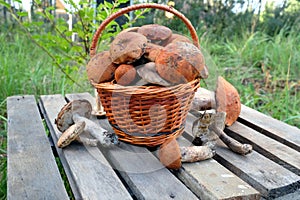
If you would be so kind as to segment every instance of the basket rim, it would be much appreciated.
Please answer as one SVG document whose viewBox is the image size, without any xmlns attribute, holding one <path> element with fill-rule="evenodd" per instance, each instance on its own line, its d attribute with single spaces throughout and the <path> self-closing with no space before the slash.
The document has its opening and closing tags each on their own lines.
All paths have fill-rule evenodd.
<svg viewBox="0 0 300 200">
<path fill-rule="evenodd" d="M 129 94 L 142 94 L 140 95 L 147 94 L 154 94 L 171 91 L 181 90 L 184 88 L 189 87 L 198 88 L 200 85 L 200 77 L 189 82 L 174 85 L 165 87 L 165 86 L 154 85 L 146 86 L 138 86 L 134 85 L 130 86 L 124 86 L 117 84 L 114 83 L 114 81 L 109 82 L 99 83 L 91 82 L 92 85 L 97 89 L 102 89 L 109 90 L 115 92 L 125 92 Z"/>
</svg>

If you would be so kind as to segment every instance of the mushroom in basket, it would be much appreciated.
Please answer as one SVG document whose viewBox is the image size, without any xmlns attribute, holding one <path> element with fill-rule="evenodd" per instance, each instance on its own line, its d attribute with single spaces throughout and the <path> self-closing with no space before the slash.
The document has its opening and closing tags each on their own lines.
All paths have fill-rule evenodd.
<svg viewBox="0 0 300 200">
<path fill-rule="evenodd" d="M 83 132 L 87 132 L 96 139 L 93 140 L 80 138 L 81 141 L 89 145 L 96 145 L 97 142 L 100 142 L 103 146 L 107 146 L 118 143 L 118 140 L 116 135 L 112 133 L 109 133 L 94 122 L 90 120 L 92 109 L 92 107 L 88 100 L 83 99 L 75 100 L 68 103 L 64 106 L 58 114 L 57 119 L 56 117 L 55 123 L 57 127 L 62 133 L 58 141 L 57 145 L 62 148 L 68 145 L 73 141 L 78 139 L 78 136 Z"/>
</svg>

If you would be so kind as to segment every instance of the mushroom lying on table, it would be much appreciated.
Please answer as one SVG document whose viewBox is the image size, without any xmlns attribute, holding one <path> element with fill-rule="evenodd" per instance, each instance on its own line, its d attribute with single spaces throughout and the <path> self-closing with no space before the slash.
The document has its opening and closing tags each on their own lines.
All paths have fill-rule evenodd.
<svg viewBox="0 0 300 200">
<path fill-rule="evenodd" d="M 233 151 L 240 154 L 244 155 L 250 153 L 252 150 L 252 146 L 248 144 L 242 144 L 234 139 L 230 137 L 223 132 L 225 125 L 230 126 L 236 121 L 241 111 L 241 107 L 240 98 L 238 93 L 236 89 L 228 82 L 222 77 L 218 77 L 217 88 L 214 96 L 208 92 L 204 92 L 202 96 L 199 93 L 195 95 L 195 98 L 192 104 L 192 109 L 200 111 L 201 110 L 216 109 L 219 117 L 219 121 L 217 122 L 214 121 L 214 118 L 211 119 L 211 123 L 207 125 L 208 131 L 212 131 Z M 193 130 L 197 129 L 198 124 L 202 122 L 200 117 L 197 122 L 196 120 L 193 125 Z M 201 130 L 197 131 L 192 131 L 196 139 L 201 131 Z M 224 113 L 224 115 L 221 114 Z"/>
<path fill-rule="evenodd" d="M 58 141 L 58 147 L 64 147 L 71 143 L 72 141 L 77 139 L 79 134 L 84 131 L 88 133 L 104 146 L 107 146 L 118 143 L 117 136 L 113 133 L 109 133 L 94 122 L 90 120 L 92 109 L 92 107 L 88 100 L 83 99 L 75 100 L 68 103 L 64 106 L 58 114 L 57 119 L 56 117 L 55 123 L 57 127 L 62 133 Z"/>
<path fill-rule="evenodd" d="M 165 166 L 170 169 L 178 169 L 182 166 L 182 162 L 195 162 L 208 159 L 213 157 L 215 153 L 216 152 L 207 146 L 198 146 L 180 147 L 178 143 L 175 138 L 170 138 L 165 141 L 160 147 L 158 153 L 160 162 Z"/>
</svg>

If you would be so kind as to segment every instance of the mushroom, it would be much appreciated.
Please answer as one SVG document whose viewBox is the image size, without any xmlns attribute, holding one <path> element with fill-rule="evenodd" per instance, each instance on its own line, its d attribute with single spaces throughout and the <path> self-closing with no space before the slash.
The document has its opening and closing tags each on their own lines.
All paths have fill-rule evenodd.
<svg viewBox="0 0 300 200">
<path fill-rule="evenodd" d="M 117 67 L 114 63 L 113 64 L 110 57 L 110 53 L 108 51 L 104 51 L 102 52 L 97 54 L 91 58 L 87 65 L 87 75 L 89 80 L 95 83 L 100 83 L 112 80 L 113 78 L 114 73 Z"/>
<path fill-rule="evenodd" d="M 234 139 L 225 134 L 223 130 L 225 127 L 226 112 L 218 112 L 216 117 L 215 117 L 214 121 L 209 127 L 209 129 L 218 135 L 218 136 L 232 151 L 242 155 L 245 155 L 251 153 L 253 148 L 252 145 L 248 144 L 242 144 Z"/>
<path fill-rule="evenodd" d="M 162 44 L 169 39 L 172 35 L 172 31 L 167 27 L 161 25 L 155 24 L 147 24 L 149 25 L 145 25 L 141 26 L 138 30 L 138 34 L 139 33 L 145 36 L 152 43 L 160 45 Z"/>
<path fill-rule="evenodd" d="M 137 72 L 140 77 L 145 81 L 148 83 L 157 84 L 157 85 L 166 86 L 171 86 L 171 84 L 159 76 L 159 75 L 156 70 L 155 64 L 154 62 L 150 62 L 148 63 L 147 63 L 138 67 Z"/>
<path fill-rule="evenodd" d="M 136 70 L 133 65 L 127 64 L 122 64 L 116 69 L 115 74 L 115 78 L 118 84 L 125 86 L 128 85 L 134 81 L 136 76 Z"/>
<path fill-rule="evenodd" d="M 128 28 L 127 28 L 121 31 L 120 33 L 127 32 L 137 32 L 140 27 L 130 27 Z"/>
<path fill-rule="evenodd" d="M 92 115 L 100 117 L 103 116 L 107 115 L 106 114 L 105 110 L 104 112 L 104 107 L 103 107 L 101 102 L 100 97 L 98 94 L 98 92 L 96 88 L 94 88 L 95 100 L 95 105 L 92 112 Z"/>
<path fill-rule="evenodd" d="M 145 49 L 145 52 L 144 57 L 153 62 L 155 62 L 155 61 L 157 57 L 161 51 L 162 50 L 165 48 L 161 46 L 153 43 L 148 43 Z"/>
<path fill-rule="evenodd" d="M 248 144 L 242 144 L 234 139 L 230 137 L 225 133 L 224 134 L 223 130 L 225 127 L 226 112 L 217 112 L 216 114 L 215 110 L 206 110 L 204 111 L 199 111 L 198 114 L 201 114 L 200 115 L 197 120 L 193 122 L 192 131 L 192 132 L 194 136 L 193 144 L 198 145 L 203 145 L 208 147 L 212 149 L 214 149 L 217 142 L 217 138 L 220 138 L 232 151 L 242 155 L 245 155 L 251 152 L 252 152 L 252 146 Z"/>
<path fill-rule="evenodd" d="M 82 132 L 83 133 L 85 126 L 85 122 L 83 121 L 72 125 L 65 131 L 64 131 L 60 137 L 57 142 L 57 146 L 60 148 L 63 148 L 67 146 L 72 142 L 76 140 L 77 141 L 85 144 L 91 146 L 97 146 L 97 144 L 98 140 L 94 139 L 85 138 L 85 137 L 80 138 L 79 136 Z"/>
<path fill-rule="evenodd" d="M 69 138 L 73 139 L 74 136 L 69 137 L 65 137 L 65 133 L 72 125 L 76 125 L 68 131 L 74 132 L 75 135 L 79 133 L 83 126 L 83 131 L 88 133 L 100 142 L 104 146 L 108 146 L 114 144 L 118 142 L 117 136 L 115 134 L 109 133 L 94 122 L 89 119 L 91 117 L 92 107 L 88 100 L 82 99 L 78 99 L 80 100 L 75 100 L 68 103 L 64 106 L 58 114 L 57 118 L 55 119 L 55 123 L 58 129 L 63 133 L 59 139 L 58 145 L 65 144 L 69 144 Z M 76 131 L 71 131 L 74 129 Z M 84 125 L 82 125 L 84 121 Z"/>
<path fill-rule="evenodd" d="M 156 64 L 156 68 L 161 77 L 174 84 L 190 82 L 200 76 L 200 72 L 204 69 L 205 64 L 203 55 L 199 49 L 194 45 L 189 43 L 183 42 L 178 42 L 174 43 L 170 43 L 160 53 L 157 57 L 155 62 Z"/>
<path fill-rule="evenodd" d="M 161 163 L 165 166 L 170 169 L 179 169 L 181 166 L 182 162 L 195 162 L 208 159 L 213 157 L 215 153 L 212 149 L 206 146 L 195 146 L 183 147 L 179 147 L 179 145 L 175 138 L 172 138 L 168 139 L 160 146 L 159 151 L 159 159 Z"/>
<path fill-rule="evenodd" d="M 237 119 L 241 111 L 241 107 L 240 98 L 236 88 L 223 78 L 224 77 L 219 76 L 218 79 L 217 84 L 216 95 L 217 111 L 220 112 L 226 112 L 226 120 L 225 124 L 230 127 Z"/>
<path fill-rule="evenodd" d="M 192 43 L 192 41 L 187 37 L 179 34 L 173 33 L 169 39 L 163 44 L 161 45 L 165 46 L 173 42 L 183 42 Z"/>
<path fill-rule="evenodd" d="M 141 58 L 141 57 L 144 53 L 146 45 L 148 41 L 146 37 L 144 35 L 134 32 L 121 32 L 123 33 L 119 33 L 113 41 L 110 46 L 110 52 L 111 58 L 113 63 L 118 64 L 128 64 L 132 63 Z"/>
<path fill-rule="evenodd" d="M 216 90 L 215 95 L 211 92 L 204 89 L 199 88 L 199 92 L 196 92 L 195 95 L 194 99 L 192 103 L 191 109 L 198 110 L 204 110 L 211 109 L 211 108 L 215 109 L 219 112 L 226 112 L 226 119 L 225 123 L 227 126 L 231 126 L 237 119 L 241 111 L 241 104 L 239 94 L 235 87 L 228 82 L 223 77 L 219 76 L 217 82 L 217 86 Z"/>
<path fill-rule="evenodd" d="M 161 163 L 165 166 L 170 169 L 179 169 L 181 166 L 181 155 L 180 148 L 176 140 L 177 139 L 172 138 L 170 139 L 168 139 L 160 146 L 159 151 L 159 159 Z"/>
</svg>

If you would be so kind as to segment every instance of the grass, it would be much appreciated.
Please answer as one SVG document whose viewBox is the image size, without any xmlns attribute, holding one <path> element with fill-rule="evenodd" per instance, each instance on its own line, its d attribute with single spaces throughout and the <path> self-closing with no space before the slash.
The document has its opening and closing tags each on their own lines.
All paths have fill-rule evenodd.
<svg viewBox="0 0 300 200">
<path fill-rule="evenodd" d="M 200 41 L 206 55 L 207 64 L 210 71 L 210 77 L 207 81 L 209 89 L 214 89 L 217 75 L 222 75 L 237 88 L 240 94 L 242 103 L 280 120 L 296 126 L 300 129 L 300 82 L 298 76 L 300 73 L 300 35 L 293 31 L 287 36 L 283 29 L 282 32 L 274 37 L 269 37 L 263 33 L 257 32 L 253 34 L 248 33 L 244 33 L 242 37 L 231 37 L 231 39 L 219 41 L 210 38 L 209 34 L 204 37 Z M 6 111 L 6 99 L 8 96 L 21 94 L 32 94 L 36 96 L 43 94 L 49 94 L 86 91 L 92 88 L 87 83 L 84 67 L 78 72 L 71 72 L 70 75 L 75 79 L 82 83 L 85 87 L 81 88 L 71 83 L 58 68 L 53 65 L 49 57 L 24 36 L 16 31 L 0 32 L 0 78 L 1 82 L 0 87 L 0 155 L 1 161 L 0 166 L 1 174 L 0 199 L 5 199 L 6 195 L 6 141 L 7 133 L 6 120 L 7 116 Z"/>
<path fill-rule="evenodd" d="M 30 94 L 37 96 L 44 94 L 60 94 L 76 92 L 82 92 L 91 89 L 86 78 L 85 70 L 80 69 L 80 72 L 74 72 L 69 74 L 76 80 L 82 80 L 83 89 L 75 85 L 70 81 L 66 79 L 65 75 L 56 67 L 52 63 L 49 57 L 37 47 L 27 38 L 25 36 L 14 29 L 14 31 L 10 30 L 6 32 L 0 32 L 0 78 L 1 82 L 0 87 L 0 157 L 1 161 L 0 166 L 0 199 L 6 199 L 6 161 L 7 163 L 6 150 L 7 131 L 6 122 L 7 118 L 6 107 L 6 97 L 14 95 Z"/>
<path fill-rule="evenodd" d="M 300 81 L 299 77 L 300 71 L 300 35 L 295 32 L 291 32 L 287 37 L 284 29 L 278 35 L 271 37 L 263 33 L 257 32 L 253 34 L 246 33 L 241 37 L 233 37 L 233 39 L 220 42 L 211 41 L 209 37 L 202 40 L 202 47 L 207 51 L 211 58 L 210 67 L 215 74 L 213 77 L 214 81 L 209 81 L 210 84 L 214 84 L 216 75 L 222 75 L 237 88 L 240 94 L 242 103 L 273 117 L 300 128 Z M 210 87 L 215 87 L 215 84 Z"/>
</svg>

